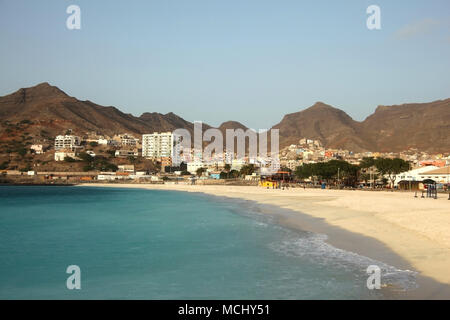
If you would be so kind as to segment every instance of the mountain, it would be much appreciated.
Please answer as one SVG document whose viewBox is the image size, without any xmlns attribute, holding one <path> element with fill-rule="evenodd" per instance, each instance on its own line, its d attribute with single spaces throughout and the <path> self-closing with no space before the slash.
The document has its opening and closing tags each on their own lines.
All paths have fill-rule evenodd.
<svg viewBox="0 0 450 320">
<path fill-rule="evenodd" d="M 364 132 L 366 136 L 370 137 L 373 142 L 371 149 L 385 152 L 393 150 L 402 150 L 413 148 L 435 152 L 450 152 L 450 98 L 429 103 L 396 105 L 394 106 L 380 106 L 376 109 L 375 113 L 366 118 L 362 123 Z"/>
<path fill-rule="evenodd" d="M 165 114 L 154 112 L 153 113 L 145 112 L 138 118 L 145 123 L 148 128 L 154 128 L 156 132 L 172 131 L 178 128 L 182 128 L 187 129 L 192 133 L 193 127 L 193 123 L 187 121 L 172 112 Z"/>
<path fill-rule="evenodd" d="M 8 120 L 12 122 L 27 120 L 38 123 L 49 132 L 55 134 L 61 134 L 64 130 L 71 129 L 78 133 L 82 131 L 101 131 L 106 134 L 112 134 L 117 131 L 137 133 L 145 129 L 145 124 L 131 115 L 123 113 L 115 107 L 104 107 L 89 101 L 81 101 L 69 96 L 64 92 L 57 88 L 46 83 L 42 83 L 34 87 L 21 89 L 12 94 L 0 98 L 0 116 L 2 120 Z"/>
<path fill-rule="evenodd" d="M 280 147 L 296 144 L 302 138 L 320 140 L 325 147 L 355 151 L 369 151 L 396 152 L 414 148 L 425 152 L 450 152 L 450 99 L 428 103 L 396 105 L 392 106 L 379 106 L 374 113 L 361 122 L 354 120 L 343 111 L 321 102 L 319 102 L 304 110 L 284 116 L 281 122 L 271 128 L 280 130 Z M 18 123 L 25 120 L 34 123 L 27 129 L 31 135 L 38 136 L 40 132 L 45 131 L 47 136 L 56 136 L 71 128 L 75 134 L 83 135 L 90 130 L 103 134 L 112 135 L 119 133 L 130 133 L 138 135 L 146 133 L 169 131 L 179 128 L 183 128 L 193 132 L 193 124 L 171 112 L 164 114 L 153 112 L 147 112 L 138 117 L 121 112 L 118 108 L 101 106 L 90 101 L 82 101 L 68 95 L 58 88 L 47 83 L 42 83 L 30 88 L 24 88 L 0 98 L 0 122 Z M 235 121 L 226 121 L 217 128 L 225 135 L 226 129 L 240 129 L 247 130 L 247 126 Z M 203 131 L 212 127 L 204 123 Z"/>
<path fill-rule="evenodd" d="M 354 120 L 344 112 L 321 102 L 317 103 L 305 110 L 299 112 L 286 115 L 279 124 L 275 125 L 272 129 L 279 129 L 280 139 L 280 146 L 285 146 L 298 143 L 298 139 L 305 138 L 319 140 L 327 147 L 336 148 L 347 149 L 355 151 L 370 150 L 370 142 L 363 138 L 361 134 L 362 130 L 361 124 Z"/>
<path fill-rule="evenodd" d="M 435 152 L 450 152 L 450 141 L 448 137 L 450 130 L 450 99 L 446 99 L 429 103 L 396 105 L 397 106 L 379 106 L 374 113 L 361 122 L 355 121 L 343 111 L 320 102 L 302 111 L 286 115 L 281 122 L 272 128 L 280 130 L 280 146 L 283 147 L 297 143 L 299 139 L 306 138 L 320 140 L 326 148 L 346 149 L 357 152 L 363 151 L 398 152 L 412 148 L 416 148 L 422 151 Z"/>
<path fill-rule="evenodd" d="M 224 133 L 225 133 L 227 129 L 238 130 L 236 129 L 241 129 L 245 131 L 248 129 L 247 127 L 239 122 L 235 121 L 225 121 L 227 122 L 223 122 L 218 128 L 220 130 Z"/>
<path fill-rule="evenodd" d="M 145 113 L 139 117 L 124 113 L 112 106 L 104 107 L 89 101 L 81 101 L 68 95 L 58 88 L 47 83 L 42 83 L 34 87 L 21 89 L 9 95 L 0 98 L 0 119 L 12 122 L 19 122 L 23 120 L 31 121 L 41 128 L 53 135 L 64 133 L 68 129 L 73 129 L 74 133 L 81 134 L 87 131 L 94 131 L 109 135 L 126 132 L 136 134 L 165 131 L 190 125 L 190 123 L 171 113 L 164 115 L 156 113 Z"/>
</svg>

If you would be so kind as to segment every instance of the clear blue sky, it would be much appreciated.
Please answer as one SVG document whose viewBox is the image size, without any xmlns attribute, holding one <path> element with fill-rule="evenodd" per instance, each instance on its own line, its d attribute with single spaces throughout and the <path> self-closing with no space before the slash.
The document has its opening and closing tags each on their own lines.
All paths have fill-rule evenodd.
<svg viewBox="0 0 450 320">
<path fill-rule="evenodd" d="M 214 125 L 226 120 L 237 120 L 255 129 L 266 128 L 280 121 L 284 114 L 299 111 L 319 100 L 340 108 L 358 120 L 362 120 L 379 105 L 432 101 L 450 97 L 450 1 L 446 0 L 345 0 L 340 1 L 190 0 L 127 1 L 73 0 L 0 0 L 0 96 L 45 81 L 80 99 L 87 99 L 103 105 L 113 105 L 125 112 L 139 115 L 145 111 L 166 113 L 172 111 L 190 121 L 201 120 Z M 372 4 L 381 6 L 382 30 L 371 31 L 366 28 L 366 8 Z M 66 7 L 75 3 L 81 7 L 81 30 L 67 30 L 66 25 Z"/>
</svg>

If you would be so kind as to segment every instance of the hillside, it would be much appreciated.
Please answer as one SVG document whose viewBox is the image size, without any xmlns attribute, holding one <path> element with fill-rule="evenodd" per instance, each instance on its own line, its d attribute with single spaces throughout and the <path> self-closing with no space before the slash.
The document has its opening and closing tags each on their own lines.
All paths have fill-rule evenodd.
<svg viewBox="0 0 450 320">
<path fill-rule="evenodd" d="M 325 147 L 355 151 L 367 151 L 396 152 L 414 148 L 429 152 L 450 152 L 450 99 L 428 103 L 387 106 L 379 106 L 374 113 L 361 122 L 355 121 L 343 111 L 321 102 L 318 102 L 305 110 L 285 115 L 280 123 L 272 127 L 280 130 L 280 146 L 284 147 L 296 143 L 302 138 L 320 140 Z M 188 129 L 192 133 L 194 124 L 171 112 L 164 114 L 153 112 L 147 112 L 138 117 L 121 112 L 118 108 L 111 106 L 105 107 L 89 101 L 82 101 L 70 96 L 58 88 L 47 83 L 42 83 L 30 88 L 24 88 L 0 98 L 0 123 L 19 123 L 23 121 L 31 123 L 27 128 L 27 134 L 32 137 L 46 136 L 53 137 L 70 129 L 76 134 L 83 135 L 89 132 L 96 132 L 100 134 L 113 135 L 119 133 L 130 133 L 138 135 L 146 133 L 172 131 L 178 128 Z M 235 121 L 226 121 L 217 128 L 225 134 L 226 129 L 248 129 L 245 125 Z M 203 130 L 212 127 L 203 123 Z"/>
<path fill-rule="evenodd" d="M 300 138 L 306 138 L 319 140 L 328 148 L 338 148 L 356 151 L 398 152 L 413 148 L 429 152 L 450 152 L 450 99 L 428 103 L 416 104 L 407 104 L 395 106 L 379 106 L 374 113 L 361 122 L 355 121 L 343 111 L 320 102 L 302 111 L 286 115 L 281 122 L 272 128 L 280 130 L 280 145 L 285 146 L 296 143 Z"/>
</svg>

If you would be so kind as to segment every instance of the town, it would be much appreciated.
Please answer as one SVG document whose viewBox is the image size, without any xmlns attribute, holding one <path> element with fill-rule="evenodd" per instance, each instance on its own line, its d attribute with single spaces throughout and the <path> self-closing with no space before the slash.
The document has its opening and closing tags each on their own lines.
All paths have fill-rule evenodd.
<svg viewBox="0 0 450 320">
<path fill-rule="evenodd" d="M 138 136 L 128 133 L 122 133 L 111 136 L 102 135 L 95 132 L 87 132 L 83 135 L 76 135 L 69 128 L 65 133 L 52 138 L 43 132 L 38 139 L 22 134 L 19 142 L 11 129 L 12 140 L 2 141 L 2 155 L 7 154 L 9 158 L 0 160 L 1 179 L 3 183 L 56 184 L 74 184 L 82 182 L 141 183 L 233 184 L 258 185 L 270 188 L 277 188 L 301 186 L 306 187 L 339 188 L 422 190 L 433 188 L 437 191 L 446 191 L 450 182 L 450 154 L 430 154 L 413 149 L 397 153 L 363 152 L 358 153 L 347 150 L 325 148 L 320 141 L 307 138 L 302 138 L 295 144 L 282 148 L 279 153 L 279 160 L 276 164 L 270 158 L 246 156 L 238 159 L 236 153 L 225 152 L 222 157 L 213 157 L 207 160 L 203 159 L 201 150 L 188 149 L 182 150 L 184 162 L 173 160 L 179 155 L 176 151 L 177 139 L 173 132 L 155 132 Z M 10 127 L 15 128 L 30 125 L 26 120 L 16 124 L 7 123 Z M 275 165 L 275 174 L 268 175 L 265 170 L 268 165 Z"/>
</svg>

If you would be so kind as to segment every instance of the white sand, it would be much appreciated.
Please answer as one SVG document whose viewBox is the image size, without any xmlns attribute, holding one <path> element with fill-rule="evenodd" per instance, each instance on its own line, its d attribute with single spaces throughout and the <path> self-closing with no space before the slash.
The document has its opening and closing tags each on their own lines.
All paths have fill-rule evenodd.
<svg viewBox="0 0 450 320">
<path fill-rule="evenodd" d="M 172 190 L 194 192 L 201 192 L 212 195 L 256 201 L 263 204 L 269 204 L 296 211 L 321 219 L 329 225 L 343 229 L 347 231 L 376 239 L 402 258 L 417 271 L 422 275 L 433 279 L 441 283 L 450 284 L 450 202 L 445 195 L 440 195 L 439 200 L 414 198 L 414 193 L 354 191 L 325 190 L 315 189 L 301 189 L 277 190 L 245 186 L 193 185 L 188 185 L 94 184 L 83 184 L 87 185 Z M 289 223 L 294 226 L 304 228 L 300 213 L 298 221 L 293 217 Z M 364 252 L 363 245 L 358 253 L 374 258 L 372 252 Z M 365 250 L 370 251 L 370 247 Z"/>
</svg>

